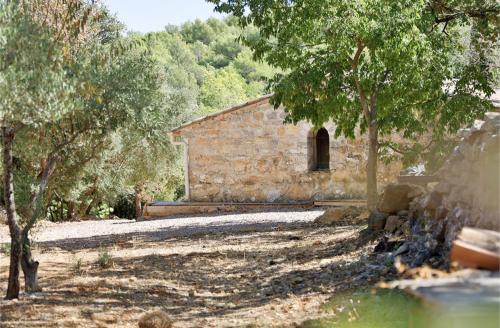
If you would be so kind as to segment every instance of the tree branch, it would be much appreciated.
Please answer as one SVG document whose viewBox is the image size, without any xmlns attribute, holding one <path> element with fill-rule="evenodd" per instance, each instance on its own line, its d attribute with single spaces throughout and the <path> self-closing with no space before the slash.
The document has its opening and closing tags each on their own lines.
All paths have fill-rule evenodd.
<svg viewBox="0 0 500 328">
<path fill-rule="evenodd" d="M 359 94 L 363 113 L 367 122 L 370 122 L 370 111 L 368 107 L 367 98 L 364 90 L 359 79 L 358 72 L 359 61 L 362 53 L 365 48 L 364 43 L 358 37 L 357 42 L 357 49 L 355 53 L 353 58 L 347 57 L 350 63 L 353 71 L 353 76 L 355 84 Z"/>
</svg>

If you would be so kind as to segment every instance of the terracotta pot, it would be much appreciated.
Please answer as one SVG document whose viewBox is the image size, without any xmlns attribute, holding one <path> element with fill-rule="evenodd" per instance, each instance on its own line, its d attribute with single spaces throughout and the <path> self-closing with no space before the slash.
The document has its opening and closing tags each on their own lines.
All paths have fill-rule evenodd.
<svg viewBox="0 0 500 328">
<path fill-rule="evenodd" d="M 451 261 L 455 261 L 464 267 L 480 269 L 485 269 L 493 271 L 500 271 L 500 255 L 494 252 L 481 248 L 460 240 L 453 241 L 450 257 Z"/>
</svg>

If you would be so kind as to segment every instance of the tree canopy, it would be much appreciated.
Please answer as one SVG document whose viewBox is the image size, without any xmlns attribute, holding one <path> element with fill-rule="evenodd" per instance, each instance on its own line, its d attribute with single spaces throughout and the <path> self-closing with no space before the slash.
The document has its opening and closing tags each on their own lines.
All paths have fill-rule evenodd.
<svg viewBox="0 0 500 328">
<path fill-rule="evenodd" d="M 379 137 L 389 137 L 391 133 L 399 131 L 407 138 L 416 139 L 419 135 L 431 131 L 436 136 L 452 131 L 482 115 L 490 104 L 479 96 L 492 94 L 494 78 L 490 65 L 481 65 L 473 61 L 460 62 L 456 60 L 464 50 L 458 28 L 460 24 L 468 24 L 469 31 L 474 22 L 466 16 L 462 20 L 450 21 L 446 33 L 435 27 L 437 23 L 435 14 L 426 1 L 392 1 L 386 0 L 366 1 L 362 0 L 348 1 L 301 0 L 284 2 L 277 0 L 211 0 L 219 11 L 235 15 L 242 26 L 253 25 L 260 31 L 257 37 L 243 39 L 252 48 L 255 57 L 264 60 L 287 74 L 277 74 L 271 81 L 272 101 L 276 106 L 283 105 L 289 114 L 288 121 L 310 120 L 317 127 L 330 120 L 336 123 L 336 134 L 354 137 L 358 127 L 362 133 L 368 129 L 368 202 L 371 209 L 375 208 L 377 196 L 376 177 L 378 152 L 381 144 Z"/>
</svg>

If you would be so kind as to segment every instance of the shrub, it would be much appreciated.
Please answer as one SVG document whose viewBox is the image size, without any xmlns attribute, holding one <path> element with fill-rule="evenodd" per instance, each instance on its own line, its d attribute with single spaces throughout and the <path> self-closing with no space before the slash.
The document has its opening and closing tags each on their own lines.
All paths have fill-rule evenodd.
<svg viewBox="0 0 500 328">
<path fill-rule="evenodd" d="M 102 204 L 101 204 L 97 207 L 92 209 L 91 214 L 96 216 L 99 218 L 103 219 L 108 218 L 111 213 L 114 213 L 114 208 L 109 206 L 109 205 L 104 203 Z"/>
<path fill-rule="evenodd" d="M 99 251 L 98 255 L 98 259 L 97 261 L 98 265 L 102 268 L 107 268 L 111 266 L 112 264 L 112 257 L 108 250 L 104 248 L 101 248 Z"/>
<path fill-rule="evenodd" d="M 83 262 L 81 258 L 77 258 L 73 264 L 72 266 L 72 270 L 77 274 L 81 275 L 84 271 L 82 267 L 83 266 Z"/>
<path fill-rule="evenodd" d="M 121 218 L 131 219 L 135 219 L 135 213 L 134 194 L 132 193 L 127 193 L 123 194 L 120 194 L 116 199 L 113 205 L 114 213 L 117 216 Z"/>
<path fill-rule="evenodd" d="M 9 255 L 10 253 L 11 248 L 11 244 L 9 243 L 4 243 L 6 244 L 1 244 L 0 247 L 0 253 L 2 253 L 6 255 Z"/>
</svg>

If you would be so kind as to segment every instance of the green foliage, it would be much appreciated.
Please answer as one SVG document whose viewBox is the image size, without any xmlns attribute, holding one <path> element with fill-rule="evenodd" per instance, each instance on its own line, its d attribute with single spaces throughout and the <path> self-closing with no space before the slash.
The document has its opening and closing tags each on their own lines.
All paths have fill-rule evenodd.
<svg viewBox="0 0 500 328">
<path fill-rule="evenodd" d="M 76 274 L 78 275 L 82 275 L 84 272 L 83 266 L 84 264 L 82 259 L 80 258 L 76 258 L 72 264 L 71 266 L 71 270 Z"/>
<path fill-rule="evenodd" d="M 182 166 L 178 151 L 170 144 L 168 133 L 172 128 L 195 117 L 230 106 L 262 94 L 266 81 L 275 71 L 268 66 L 251 60 L 249 48 L 240 44 L 236 39 L 242 31 L 234 19 L 197 21 L 177 27 L 167 27 L 165 31 L 144 35 L 135 33 L 122 38 L 123 26 L 101 6 L 82 3 L 76 6 L 81 15 L 68 15 L 74 22 L 83 15 L 91 17 L 81 24 L 86 25 L 85 34 L 72 36 L 66 29 L 60 31 L 64 38 L 58 39 L 58 25 L 42 24 L 18 9 L 17 2 L 0 1 L 0 120 L 6 125 L 18 126 L 14 145 L 15 161 L 14 174 L 18 211 L 23 221 L 29 221 L 31 217 L 45 215 L 56 221 L 70 219 L 74 216 L 96 215 L 103 218 L 111 213 L 109 204 L 120 202 L 119 195 L 130 193 L 140 185 L 144 199 L 162 198 L 171 199 L 180 197 L 179 187 L 183 184 Z M 32 202 L 40 185 L 40 178 L 46 165 L 51 160 L 56 163 L 45 190 L 41 194 L 35 209 Z M 55 22 L 66 12 L 67 8 L 61 7 L 54 11 Z M 44 5 L 43 1 L 33 0 L 32 5 Z M 244 33 L 256 33 L 250 28 Z"/>
<path fill-rule="evenodd" d="M 136 44 L 137 48 L 124 58 L 132 61 L 147 60 L 151 67 L 140 67 L 140 71 L 123 72 L 125 76 L 111 79 L 109 89 L 123 88 L 124 80 L 134 83 L 144 96 L 144 106 L 149 106 L 140 118 L 123 118 L 116 129 L 106 134 L 105 138 L 96 138 L 98 145 L 88 142 L 88 147 L 72 149 L 80 154 L 76 160 L 68 160 L 57 173 L 58 182 L 51 185 L 49 193 L 56 193 L 67 201 L 75 201 L 79 208 L 79 215 L 84 215 L 87 210 L 100 204 L 112 204 L 117 216 L 131 218 L 135 216 L 131 196 L 125 201 L 124 195 L 132 195 L 139 186 L 143 200 L 158 199 L 172 200 L 182 198 L 184 181 L 180 153 L 171 145 L 167 136 L 170 129 L 198 116 L 222 109 L 260 95 L 264 92 L 266 82 L 276 71 L 269 66 L 252 60 L 250 49 L 236 41 L 243 30 L 236 25 L 234 19 L 197 21 L 179 26 L 168 26 L 165 31 L 142 35 L 135 32 L 120 42 Z M 156 76 L 138 82 L 134 80 L 136 75 L 140 76 L 151 71 L 156 72 Z M 91 148 L 97 152 L 84 166 L 80 165 Z M 244 31 L 249 34 L 256 33 L 249 28 Z"/>
<path fill-rule="evenodd" d="M 462 306 L 437 306 L 423 302 L 416 298 L 409 296 L 406 292 L 395 289 L 381 289 L 369 290 L 365 288 L 336 293 L 329 302 L 322 307 L 332 314 L 319 319 L 306 321 L 301 324 L 300 328 L 328 328 L 332 327 L 347 328 L 404 328 L 408 327 L 429 328 L 439 328 L 450 327 L 450 322 L 455 327 L 469 327 L 473 326 L 486 327 L 497 327 L 499 322 L 497 305 L 491 304 L 470 304 Z"/>
<path fill-rule="evenodd" d="M 98 263 L 99 267 L 103 269 L 108 268 L 113 265 L 113 260 L 112 256 L 106 248 L 100 248 L 98 254 L 97 265 Z"/>
<path fill-rule="evenodd" d="M 9 243 L 2 243 L 0 246 L 0 253 L 5 254 L 3 255 L 9 256 L 10 254 L 11 248 L 11 244 Z"/>
<path fill-rule="evenodd" d="M 495 47 L 484 38 L 482 33 L 471 34 L 471 42 L 464 45 L 460 28 L 470 31 L 478 22 L 474 17 L 465 15 L 459 20 L 450 20 L 444 33 L 427 1 L 392 1 L 388 0 L 366 1 L 362 0 L 350 1 L 318 0 L 285 2 L 277 0 L 211 0 L 219 11 L 235 15 L 242 26 L 254 25 L 259 31 L 258 36 L 243 36 L 246 44 L 250 46 L 255 57 L 265 61 L 287 73 L 275 75 L 269 87 L 275 94 L 272 100 L 275 105 L 283 104 L 289 113 L 288 121 L 308 120 L 318 127 L 330 119 L 337 124 L 336 135 L 354 136 L 356 129 L 366 130 L 369 122 L 375 124 L 380 134 L 387 136 L 394 132 L 401 132 L 407 139 L 416 140 L 420 135 L 431 132 L 441 137 L 471 122 L 482 115 L 491 105 L 487 100 L 481 99 L 478 95 L 491 95 L 494 84 L 493 65 L 481 54 L 474 56 L 482 60 L 459 61 L 465 50 L 476 47 L 482 54 Z"/>
<path fill-rule="evenodd" d="M 205 82 L 201 88 L 201 92 L 202 112 L 208 113 L 227 108 L 234 104 L 243 102 L 247 99 L 254 97 L 261 94 L 262 90 L 252 90 L 251 85 L 246 83 L 243 77 L 233 68 L 226 68 L 220 70 L 208 72 Z"/>
<path fill-rule="evenodd" d="M 90 214 L 102 219 L 108 218 L 110 214 L 114 212 L 114 208 L 113 208 L 108 205 L 104 203 L 99 205 L 91 210 Z"/>
<path fill-rule="evenodd" d="M 124 193 L 118 195 L 115 200 L 113 204 L 114 209 L 113 213 L 120 218 L 133 219 L 135 218 L 135 214 L 134 193 Z"/>
</svg>

